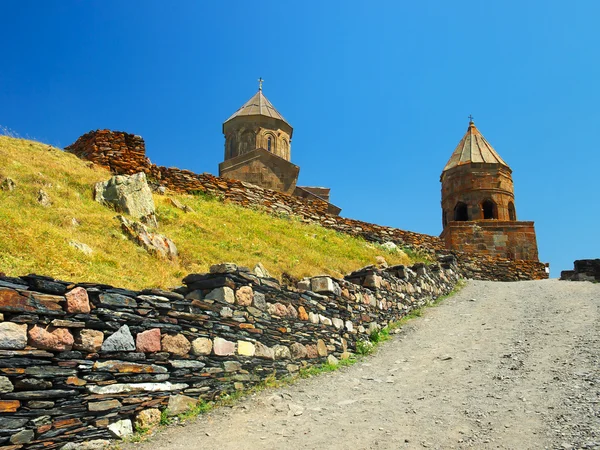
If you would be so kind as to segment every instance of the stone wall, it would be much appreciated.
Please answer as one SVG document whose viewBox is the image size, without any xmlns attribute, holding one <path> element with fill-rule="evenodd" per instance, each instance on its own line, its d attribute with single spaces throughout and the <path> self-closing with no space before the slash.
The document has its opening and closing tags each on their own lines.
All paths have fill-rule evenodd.
<svg viewBox="0 0 600 450">
<path fill-rule="evenodd" d="M 458 260 L 459 269 L 462 276 L 466 278 L 478 280 L 505 281 L 512 281 L 535 280 L 547 279 L 549 276 L 548 264 L 536 261 L 518 260 L 513 260 L 505 258 L 480 255 L 470 254 L 462 252 L 452 252 Z"/>
<path fill-rule="evenodd" d="M 593 281 L 600 282 L 600 259 L 587 259 L 585 260 L 578 260 L 574 261 L 574 270 L 566 270 L 561 272 L 560 280 L 579 281 Z"/>
<path fill-rule="evenodd" d="M 338 216 L 339 209 L 331 210 L 332 205 L 315 197 L 299 198 L 236 180 L 218 177 L 208 174 L 196 174 L 190 171 L 153 165 L 146 156 L 144 142 L 141 137 L 121 132 L 112 132 L 108 130 L 100 130 L 87 133 L 65 149 L 81 158 L 88 160 L 107 168 L 114 173 L 128 175 L 144 171 L 150 179 L 176 192 L 202 192 L 219 197 L 224 201 L 247 207 L 259 207 L 272 214 L 294 214 L 307 223 L 314 223 L 347 234 L 363 238 L 368 241 L 382 243 L 390 241 L 402 247 L 406 247 L 431 255 L 441 252 L 447 252 L 444 241 L 438 237 L 370 223 Z M 466 255 L 458 261 L 470 261 L 483 269 L 476 271 L 467 268 L 464 273 L 467 278 L 476 273 L 476 278 L 503 281 L 525 279 L 521 276 L 530 276 L 530 279 L 538 279 L 543 264 L 535 262 L 527 265 L 516 260 L 510 270 L 498 270 L 499 278 L 493 278 L 494 271 L 489 268 L 495 260 L 489 256 Z M 499 257 L 498 262 L 504 267 L 511 264 L 507 259 Z M 453 253 L 457 254 L 464 249 L 455 249 Z"/>
<path fill-rule="evenodd" d="M 450 222 L 443 230 L 441 237 L 445 242 L 446 248 L 468 253 L 475 253 L 490 256 L 496 256 L 509 259 L 520 260 L 538 261 L 537 242 L 533 222 L 523 222 L 496 220 L 477 220 L 479 221 L 456 222 Z"/>
<path fill-rule="evenodd" d="M 184 279 L 185 285 L 170 292 L 153 289 L 135 291 L 88 283 L 75 284 L 34 275 L 18 278 L 0 277 L 0 448 L 54 449 L 68 442 L 109 438 L 129 433 L 136 418 L 156 416 L 167 406 L 172 413 L 182 412 L 182 406 L 199 399 L 213 399 L 225 392 L 247 388 L 273 375 L 279 377 L 294 373 L 302 368 L 336 358 L 345 358 L 354 353 L 358 339 L 367 339 L 370 332 L 451 291 L 459 277 L 453 256 L 445 256 L 433 265 L 397 266 L 381 270 L 371 266 L 350 274 L 343 280 L 321 276 L 302 280 L 294 287 L 282 287 L 277 281 L 231 264 L 212 266 L 210 274 L 191 274 Z"/>
</svg>

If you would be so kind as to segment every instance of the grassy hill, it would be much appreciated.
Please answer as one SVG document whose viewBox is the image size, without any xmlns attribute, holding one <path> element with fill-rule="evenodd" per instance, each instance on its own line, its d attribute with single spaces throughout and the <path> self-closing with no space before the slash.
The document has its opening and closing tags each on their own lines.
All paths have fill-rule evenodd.
<svg viewBox="0 0 600 450">
<path fill-rule="evenodd" d="M 166 196 L 154 195 L 160 232 L 171 238 L 177 246 L 180 254 L 178 261 L 173 262 L 157 259 L 123 236 L 115 212 L 93 201 L 93 184 L 110 178 L 110 173 L 61 150 L 41 143 L 0 135 L 0 180 L 7 176 L 16 182 L 16 189 L 12 191 L 0 190 L 0 271 L 13 276 L 35 273 L 73 281 L 92 281 L 130 288 L 178 286 L 183 275 L 194 272 L 206 272 L 211 264 L 228 261 L 251 267 L 260 262 L 277 278 L 284 272 L 298 278 L 309 275 L 326 274 L 338 277 L 362 266 L 375 263 L 376 256 L 381 255 L 391 264 L 410 264 L 407 255 L 390 253 L 375 245 L 314 225 L 307 225 L 293 218 L 275 218 L 262 212 L 222 203 L 214 199 L 192 195 L 180 195 L 168 192 Z M 169 196 L 194 209 L 194 213 L 186 213 L 170 205 Z M 86 255 L 70 245 L 71 241 L 87 244 L 93 251 L 91 255 Z M 43 206 L 37 201 L 40 189 L 50 196 L 51 206 Z"/>
</svg>

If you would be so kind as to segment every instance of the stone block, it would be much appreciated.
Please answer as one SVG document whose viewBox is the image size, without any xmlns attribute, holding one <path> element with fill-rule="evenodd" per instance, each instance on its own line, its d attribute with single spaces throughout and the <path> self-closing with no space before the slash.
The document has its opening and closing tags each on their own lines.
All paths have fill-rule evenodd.
<svg viewBox="0 0 600 450">
<path fill-rule="evenodd" d="M 189 353 L 191 349 L 191 345 L 188 339 L 184 335 L 180 334 L 172 335 L 167 334 L 162 337 L 161 343 L 162 345 L 162 351 L 171 353 L 175 355 L 181 356 L 185 356 Z"/>
<path fill-rule="evenodd" d="M 188 396 L 178 394 L 176 395 L 170 396 L 167 408 L 169 416 L 176 416 L 183 413 L 196 406 L 197 400 Z"/>
<path fill-rule="evenodd" d="M 159 409 L 155 408 L 151 408 L 140 411 L 135 418 L 135 428 L 139 430 L 142 429 L 152 429 L 160 423 L 161 417 L 161 413 Z"/>
<path fill-rule="evenodd" d="M 301 291 L 304 291 L 311 290 L 311 281 L 306 279 L 302 280 L 297 283 L 297 289 Z"/>
<path fill-rule="evenodd" d="M 309 344 L 305 346 L 307 354 L 306 355 L 307 358 L 313 359 L 318 357 L 319 356 L 317 348 L 317 345 L 313 344 Z"/>
<path fill-rule="evenodd" d="M 161 351 L 161 333 L 159 328 L 155 328 L 153 329 L 147 330 L 137 334 L 136 339 L 136 351 L 143 353 L 152 353 Z"/>
<path fill-rule="evenodd" d="M 335 293 L 335 286 L 333 280 L 329 277 L 313 277 L 311 280 L 311 290 L 318 293 Z"/>
<path fill-rule="evenodd" d="M 327 363 L 331 365 L 336 365 L 340 362 L 339 361 L 334 355 L 328 355 L 327 359 Z"/>
<path fill-rule="evenodd" d="M 262 311 L 265 311 L 267 307 L 266 298 L 265 300 L 265 295 L 259 292 L 254 292 L 253 295 L 253 301 L 252 306 Z"/>
<path fill-rule="evenodd" d="M 272 347 L 274 354 L 275 359 L 291 359 L 291 354 L 289 348 L 285 346 L 281 345 L 276 345 Z"/>
<path fill-rule="evenodd" d="M 252 343 L 247 341 L 239 340 L 237 342 L 237 351 L 240 356 L 254 356 L 255 354 L 255 345 Z"/>
<path fill-rule="evenodd" d="M 66 309 L 68 313 L 73 314 L 90 314 L 90 305 L 87 290 L 81 287 L 76 287 L 70 291 L 65 294 L 66 302 Z"/>
<path fill-rule="evenodd" d="M 33 440 L 34 436 L 34 431 L 32 430 L 22 430 L 11 436 L 10 441 L 12 444 L 17 445 L 26 444 Z"/>
<path fill-rule="evenodd" d="M 123 325 L 120 329 L 107 338 L 103 343 L 101 347 L 102 352 L 135 351 L 135 345 L 133 337 L 127 325 Z"/>
<path fill-rule="evenodd" d="M 113 423 L 107 426 L 108 429 L 114 437 L 122 439 L 132 434 L 133 434 L 133 430 L 131 420 L 125 419 Z"/>
<path fill-rule="evenodd" d="M 287 306 L 287 311 L 285 317 L 291 318 L 293 319 L 297 319 L 299 315 L 296 309 L 295 309 L 291 304 Z"/>
<path fill-rule="evenodd" d="M 224 339 L 219 337 L 215 337 L 213 345 L 213 351 L 215 355 L 220 356 L 229 356 L 235 354 L 235 343 Z"/>
<path fill-rule="evenodd" d="M 242 365 L 240 362 L 236 361 L 225 361 L 223 365 L 225 371 L 228 372 L 236 372 L 242 369 Z"/>
<path fill-rule="evenodd" d="M 344 326 L 344 321 L 341 319 L 337 318 L 333 318 L 332 321 L 333 326 L 337 329 L 342 329 Z"/>
<path fill-rule="evenodd" d="M 311 312 L 309 312 L 308 317 L 309 317 L 309 321 L 313 324 L 319 324 L 320 321 L 319 316 L 318 314 Z"/>
<path fill-rule="evenodd" d="M 294 343 L 289 347 L 292 358 L 297 359 L 302 359 L 307 357 L 307 350 L 305 346 L 299 343 Z"/>
<path fill-rule="evenodd" d="M 252 305 L 253 299 L 253 289 L 249 286 L 241 286 L 236 292 L 236 303 L 240 306 L 248 306 Z"/>
<path fill-rule="evenodd" d="M 13 350 L 21 350 L 25 348 L 27 344 L 27 325 L 25 324 L 20 325 L 10 322 L 0 322 L 0 349 Z"/>
<path fill-rule="evenodd" d="M 212 274 L 221 274 L 236 273 L 238 269 L 237 265 L 233 263 L 220 263 L 222 264 L 218 264 L 210 266 L 209 271 Z"/>
<path fill-rule="evenodd" d="M 75 334 L 73 349 L 90 353 L 100 352 L 104 339 L 104 333 L 101 331 L 89 329 L 78 330 Z"/>
<path fill-rule="evenodd" d="M 259 342 L 255 342 L 255 355 L 253 356 L 260 358 L 273 360 L 275 359 L 274 350 L 265 345 Z"/>
<path fill-rule="evenodd" d="M 211 339 L 207 338 L 197 338 L 192 341 L 192 355 L 208 355 L 211 353 L 213 346 Z"/>
<path fill-rule="evenodd" d="M 328 351 L 327 347 L 325 343 L 322 339 L 319 339 L 317 342 L 317 352 L 320 357 L 324 357 L 328 355 Z"/>
<path fill-rule="evenodd" d="M 0 376 L 0 394 L 5 393 L 9 393 L 13 391 L 14 387 L 9 378 L 4 376 Z"/>
<path fill-rule="evenodd" d="M 55 351 L 69 351 L 72 349 L 74 342 L 73 336 L 67 328 L 60 328 L 48 327 L 44 328 L 36 325 L 29 331 L 29 345 L 39 349 Z"/>
<path fill-rule="evenodd" d="M 117 400 L 105 400 L 107 401 L 92 402 L 88 403 L 88 410 L 92 412 L 106 411 L 109 410 L 121 408 L 122 404 Z"/>
<path fill-rule="evenodd" d="M 309 317 L 304 307 L 305 306 L 299 306 L 298 309 L 298 318 L 303 321 L 305 321 L 309 320 Z"/>
<path fill-rule="evenodd" d="M 209 294 L 206 295 L 205 299 L 209 300 L 213 300 L 224 303 L 235 304 L 235 298 L 234 291 L 230 287 L 224 286 L 212 290 Z"/>
<path fill-rule="evenodd" d="M 325 324 L 323 325 L 331 326 L 332 324 L 332 320 L 322 315 L 319 315 L 319 319 L 320 323 Z"/>
</svg>

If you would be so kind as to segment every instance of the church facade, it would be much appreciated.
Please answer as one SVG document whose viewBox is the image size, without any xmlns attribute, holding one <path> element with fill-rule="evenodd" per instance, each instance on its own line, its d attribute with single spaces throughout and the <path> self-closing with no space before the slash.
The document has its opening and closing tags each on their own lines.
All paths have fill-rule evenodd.
<svg viewBox="0 0 600 450">
<path fill-rule="evenodd" d="M 441 201 L 443 230 L 440 236 L 444 241 L 447 248 L 467 252 L 516 259 L 538 261 L 538 253 L 534 222 L 517 220 L 512 174 L 512 170 L 477 129 L 474 122 L 470 119 L 469 127 L 442 172 L 440 179 L 442 186 Z"/>
</svg>

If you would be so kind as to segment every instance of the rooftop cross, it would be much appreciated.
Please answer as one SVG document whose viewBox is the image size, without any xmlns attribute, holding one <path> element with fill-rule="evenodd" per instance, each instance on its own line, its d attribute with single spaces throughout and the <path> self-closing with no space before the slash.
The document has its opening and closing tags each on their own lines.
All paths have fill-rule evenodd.
<svg viewBox="0 0 600 450">
<path fill-rule="evenodd" d="M 468 116 L 470 123 L 473 123 L 473 119 L 474 119 L 472 115 L 470 115 Z"/>
<path fill-rule="evenodd" d="M 262 91 L 262 84 L 264 81 L 261 76 L 258 80 L 259 84 L 259 91 Z"/>
</svg>

